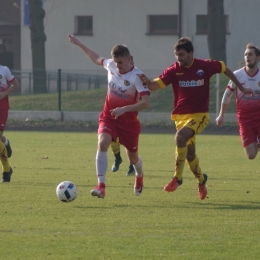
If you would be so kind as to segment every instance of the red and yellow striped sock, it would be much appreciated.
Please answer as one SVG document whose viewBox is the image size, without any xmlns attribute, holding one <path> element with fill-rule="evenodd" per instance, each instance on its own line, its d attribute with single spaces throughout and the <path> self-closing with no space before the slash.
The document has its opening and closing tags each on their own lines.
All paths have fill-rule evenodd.
<svg viewBox="0 0 260 260">
<path fill-rule="evenodd" d="M 183 147 L 183 148 L 176 147 L 176 153 L 175 166 L 175 170 L 174 177 L 177 177 L 179 181 L 180 180 L 182 179 L 183 171 L 185 163 L 185 161 L 187 154 L 187 147 Z"/>
<path fill-rule="evenodd" d="M 189 168 L 193 173 L 198 182 L 198 183 L 202 184 L 204 180 L 204 177 L 202 173 L 201 169 L 199 165 L 199 161 L 197 156 L 195 154 L 195 156 L 194 160 L 190 162 L 187 159 L 186 161 L 189 167 Z"/>
<path fill-rule="evenodd" d="M 5 146 L 1 140 L 0 142 L 0 159 L 2 164 L 2 168 L 3 172 L 9 172 L 10 170 L 10 166 L 9 164 L 7 152 Z"/>
</svg>

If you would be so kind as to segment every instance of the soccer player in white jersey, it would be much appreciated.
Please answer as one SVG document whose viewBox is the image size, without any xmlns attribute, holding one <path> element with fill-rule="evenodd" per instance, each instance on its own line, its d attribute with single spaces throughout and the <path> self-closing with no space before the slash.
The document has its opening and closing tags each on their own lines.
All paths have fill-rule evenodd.
<svg viewBox="0 0 260 260">
<path fill-rule="evenodd" d="M 246 47 L 245 54 L 244 52 L 245 67 L 242 68 L 234 72 L 240 83 L 244 86 L 249 87 L 254 90 L 254 95 L 243 95 L 232 81 L 229 82 L 223 96 L 219 115 L 216 119 L 216 124 L 220 126 L 224 125 L 224 115 L 229 103 L 233 93 L 235 92 L 236 96 L 236 101 L 237 117 L 240 135 L 243 147 L 246 155 L 248 159 L 253 159 L 256 157 L 258 150 L 258 145 L 260 137 L 260 74 L 258 66 L 258 63 L 260 59 L 260 49 L 252 44 L 248 43 Z"/>
<path fill-rule="evenodd" d="M 96 155 L 96 172 L 98 180 L 98 184 L 91 192 L 92 195 L 103 199 L 105 195 L 105 180 L 108 164 L 108 160 L 107 151 L 112 141 L 116 141 L 125 146 L 127 155 L 130 163 L 134 165 L 135 173 L 134 195 L 140 196 L 143 188 L 143 165 L 141 157 L 138 154 L 138 138 L 141 130 L 140 123 L 138 119 L 138 111 L 148 108 L 150 104 L 149 90 L 143 84 L 137 75 L 141 73 L 139 69 L 131 62 L 131 55 L 128 49 L 125 45 L 116 45 L 112 48 L 111 53 L 112 59 L 105 59 L 82 43 L 73 35 L 68 35 L 70 41 L 80 47 L 92 62 L 105 68 L 108 73 L 108 89 L 104 107 L 99 117 L 98 140 L 98 147 Z M 142 97 L 140 101 L 138 99 Z"/>
<path fill-rule="evenodd" d="M 7 139 L 3 134 L 4 130 L 5 130 L 6 124 L 8 117 L 9 104 L 8 95 L 13 92 L 17 90 L 19 88 L 19 84 L 15 78 L 10 71 L 8 67 L 0 65 L 0 140 L 1 138 L 0 145 L 0 159 L 2 164 L 3 174 L 2 178 L 2 182 L 10 182 L 13 171 L 9 164 L 8 157 L 10 157 L 12 153 L 11 146 L 10 148 L 10 143 Z"/>
</svg>

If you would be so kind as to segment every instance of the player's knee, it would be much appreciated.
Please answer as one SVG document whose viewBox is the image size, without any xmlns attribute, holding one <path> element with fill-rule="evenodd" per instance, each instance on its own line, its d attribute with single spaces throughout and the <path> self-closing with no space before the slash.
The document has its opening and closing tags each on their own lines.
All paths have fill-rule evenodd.
<svg viewBox="0 0 260 260">
<path fill-rule="evenodd" d="M 251 160 L 255 159 L 256 155 L 257 154 L 247 154 L 248 159 Z"/>
<path fill-rule="evenodd" d="M 195 153 L 188 153 L 186 157 L 188 161 L 188 162 L 192 162 L 195 158 Z"/>
<path fill-rule="evenodd" d="M 130 153 L 132 154 L 128 154 L 128 160 L 130 164 L 134 165 L 138 163 L 139 161 L 139 157 L 137 153 Z M 140 159 L 142 162 L 141 158 Z"/>
<path fill-rule="evenodd" d="M 175 137 L 175 141 L 177 145 L 177 146 L 181 146 L 182 147 L 186 145 L 187 141 L 183 135 L 179 134 L 178 133 Z"/>
<path fill-rule="evenodd" d="M 98 150 L 101 151 L 106 152 L 108 150 L 109 144 L 105 142 L 99 142 L 98 145 Z"/>
</svg>

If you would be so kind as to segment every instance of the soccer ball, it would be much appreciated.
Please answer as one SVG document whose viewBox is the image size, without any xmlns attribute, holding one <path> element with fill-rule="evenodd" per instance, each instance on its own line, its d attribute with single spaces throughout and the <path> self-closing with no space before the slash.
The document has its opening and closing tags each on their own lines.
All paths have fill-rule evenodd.
<svg viewBox="0 0 260 260">
<path fill-rule="evenodd" d="M 77 194 L 77 190 L 76 186 L 73 182 L 69 181 L 63 181 L 57 186 L 56 191 L 57 197 L 63 202 L 70 202 L 74 200 L 76 198 Z"/>
</svg>

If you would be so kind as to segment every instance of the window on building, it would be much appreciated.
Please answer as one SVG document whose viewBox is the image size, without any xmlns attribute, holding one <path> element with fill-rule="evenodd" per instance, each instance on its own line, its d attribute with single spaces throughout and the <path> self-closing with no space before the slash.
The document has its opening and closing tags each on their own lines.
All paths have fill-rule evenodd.
<svg viewBox="0 0 260 260">
<path fill-rule="evenodd" d="M 147 34 L 152 35 L 169 35 L 178 34 L 178 15 L 149 15 L 148 18 L 148 30 Z"/>
<path fill-rule="evenodd" d="M 207 15 L 197 15 L 196 18 L 196 34 L 208 34 L 208 24 Z M 226 31 L 226 33 L 229 33 L 229 19 L 228 15 L 225 15 Z"/>
<path fill-rule="evenodd" d="M 76 19 L 76 34 L 79 35 L 93 35 L 93 17 L 91 16 L 77 16 Z"/>
</svg>

